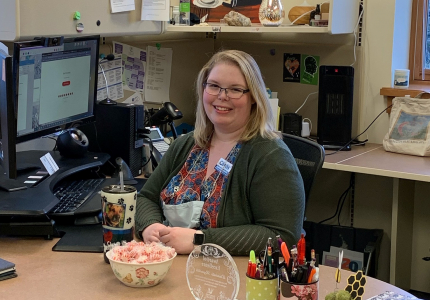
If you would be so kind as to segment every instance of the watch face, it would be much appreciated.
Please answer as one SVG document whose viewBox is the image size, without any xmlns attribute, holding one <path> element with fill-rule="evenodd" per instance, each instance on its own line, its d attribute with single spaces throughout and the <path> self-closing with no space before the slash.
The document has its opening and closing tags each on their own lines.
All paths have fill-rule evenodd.
<svg viewBox="0 0 430 300">
<path fill-rule="evenodd" d="M 194 235 L 194 239 L 193 244 L 196 245 L 202 245 L 204 242 L 204 234 L 202 233 L 195 233 Z"/>
</svg>

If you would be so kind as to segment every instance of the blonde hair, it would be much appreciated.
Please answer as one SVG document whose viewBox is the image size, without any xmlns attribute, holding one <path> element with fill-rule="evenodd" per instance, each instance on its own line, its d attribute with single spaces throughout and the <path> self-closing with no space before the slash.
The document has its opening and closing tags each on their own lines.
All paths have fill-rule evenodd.
<svg viewBox="0 0 430 300">
<path fill-rule="evenodd" d="M 219 63 L 225 63 L 237 66 L 241 71 L 245 78 L 251 98 L 255 101 L 251 108 L 251 112 L 247 123 L 239 141 L 246 142 L 258 135 L 269 139 L 280 138 L 274 131 L 273 124 L 273 117 L 266 91 L 266 87 L 259 68 L 254 59 L 248 54 L 242 51 L 236 50 L 224 50 L 216 53 L 206 64 L 200 71 L 196 81 L 197 99 L 196 120 L 194 134 L 194 138 L 198 146 L 203 148 L 207 148 L 212 134 L 214 130 L 214 126 L 207 116 L 203 104 L 203 97 L 204 89 L 203 85 L 207 80 L 212 69 Z"/>
</svg>

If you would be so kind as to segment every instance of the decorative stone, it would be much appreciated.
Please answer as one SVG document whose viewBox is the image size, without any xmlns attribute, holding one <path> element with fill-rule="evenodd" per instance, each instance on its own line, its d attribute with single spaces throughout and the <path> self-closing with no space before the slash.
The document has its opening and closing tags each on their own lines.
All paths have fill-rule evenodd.
<svg viewBox="0 0 430 300">
<path fill-rule="evenodd" d="M 229 13 L 224 16 L 223 20 L 230 26 L 251 26 L 251 19 L 239 13 L 234 11 L 230 11 Z"/>
</svg>

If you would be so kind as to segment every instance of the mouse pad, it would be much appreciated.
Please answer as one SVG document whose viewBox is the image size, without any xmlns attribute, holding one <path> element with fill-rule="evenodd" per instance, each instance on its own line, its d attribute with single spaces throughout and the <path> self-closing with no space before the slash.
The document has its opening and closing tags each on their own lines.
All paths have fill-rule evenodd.
<svg viewBox="0 0 430 300">
<path fill-rule="evenodd" d="M 93 225 L 81 225 L 61 226 L 57 226 L 57 230 L 61 232 L 62 237 L 56 244 L 52 249 L 53 251 L 76 252 L 90 252 L 103 253 L 103 232 L 101 224 L 95 224 Z"/>
</svg>

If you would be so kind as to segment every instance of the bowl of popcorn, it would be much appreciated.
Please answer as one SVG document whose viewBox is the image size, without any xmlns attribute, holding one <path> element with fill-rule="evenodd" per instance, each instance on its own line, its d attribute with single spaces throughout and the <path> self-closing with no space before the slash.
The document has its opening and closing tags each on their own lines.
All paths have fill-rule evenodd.
<svg viewBox="0 0 430 300">
<path fill-rule="evenodd" d="M 131 287 L 151 287 L 156 285 L 164 279 L 168 272 L 177 254 L 173 248 L 155 242 L 147 244 L 142 242 L 132 241 L 121 245 L 117 245 L 107 252 L 106 255 L 110 262 L 110 265 L 116 277 L 124 284 Z"/>
</svg>

